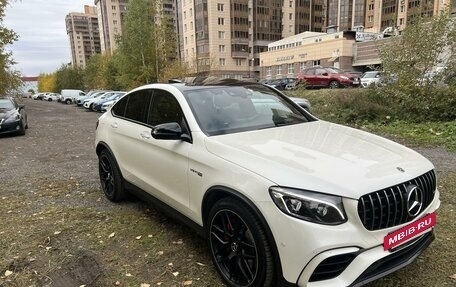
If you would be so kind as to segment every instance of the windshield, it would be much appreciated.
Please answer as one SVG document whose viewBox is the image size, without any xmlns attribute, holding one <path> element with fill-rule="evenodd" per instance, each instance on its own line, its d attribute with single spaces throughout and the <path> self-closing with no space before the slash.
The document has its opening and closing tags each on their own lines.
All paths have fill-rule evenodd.
<svg viewBox="0 0 456 287">
<path fill-rule="evenodd" d="M 15 107 L 13 103 L 8 99 L 0 99 L 0 109 L 8 109 L 6 110 L 14 109 Z"/>
<path fill-rule="evenodd" d="M 375 78 L 378 73 L 379 72 L 366 72 L 363 76 L 362 78 Z"/>
<path fill-rule="evenodd" d="M 308 122 L 310 119 L 306 117 L 304 113 L 299 110 L 269 88 L 261 85 L 251 85 L 241 87 L 235 86 L 206 88 L 195 90 L 184 91 L 184 94 L 202 131 L 209 136 L 262 129 Z"/>
</svg>

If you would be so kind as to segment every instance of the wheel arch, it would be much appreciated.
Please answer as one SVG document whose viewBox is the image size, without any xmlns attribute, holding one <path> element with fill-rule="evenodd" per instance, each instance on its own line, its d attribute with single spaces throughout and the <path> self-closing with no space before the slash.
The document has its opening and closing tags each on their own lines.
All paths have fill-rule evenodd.
<svg viewBox="0 0 456 287">
<path fill-rule="evenodd" d="M 266 220 L 263 215 L 254 203 L 248 198 L 244 195 L 234 189 L 223 186 L 213 186 L 207 190 L 203 198 L 201 209 L 202 218 L 203 222 L 203 227 L 207 229 L 207 221 L 210 210 L 213 205 L 218 201 L 224 198 L 229 197 L 235 198 L 241 201 L 247 205 L 255 214 L 262 225 L 265 231 L 267 238 L 271 245 L 273 256 L 274 263 L 277 269 L 277 281 L 284 281 L 281 262 L 276 242 L 273 235 L 271 230 Z"/>
</svg>

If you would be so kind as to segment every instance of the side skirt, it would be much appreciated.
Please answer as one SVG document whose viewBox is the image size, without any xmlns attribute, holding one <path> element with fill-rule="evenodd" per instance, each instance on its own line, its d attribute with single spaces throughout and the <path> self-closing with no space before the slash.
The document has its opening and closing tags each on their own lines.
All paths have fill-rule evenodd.
<svg viewBox="0 0 456 287">
<path fill-rule="evenodd" d="M 180 222 L 194 230 L 200 237 L 204 238 L 206 237 L 204 228 L 170 206 L 133 184 L 126 181 L 124 181 L 124 187 L 129 193 L 142 200 L 150 204 L 157 209 L 163 212 L 167 216 L 176 220 Z"/>
</svg>

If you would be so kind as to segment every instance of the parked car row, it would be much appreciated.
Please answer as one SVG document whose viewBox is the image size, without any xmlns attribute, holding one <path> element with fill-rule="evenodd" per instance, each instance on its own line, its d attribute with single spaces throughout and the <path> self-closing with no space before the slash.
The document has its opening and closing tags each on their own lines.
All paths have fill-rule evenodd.
<svg viewBox="0 0 456 287">
<path fill-rule="evenodd" d="M 361 87 L 365 88 L 373 86 L 379 86 L 383 84 L 380 71 L 368 71 L 364 73 L 346 72 L 340 69 L 332 67 L 323 67 L 317 66 L 302 70 L 302 72 L 295 78 L 267 79 L 260 82 L 262 83 L 271 86 L 279 90 L 291 90 L 296 88 L 300 84 L 304 84 L 306 88 L 332 88 L 330 89 L 346 87 Z"/>
<path fill-rule="evenodd" d="M 56 93 L 48 92 L 39 92 L 41 93 L 37 93 L 31 96 L 32 99 L 37 100 L 54 101 L 58 101 L 60 97 L 60 94 Z"/>
<path fill-rule="evenodd" d="M 108 108 L 126 93 L 122 91 L 100 90 L 90 90 L 87 94 L 79 90 L 62 90 L 60 100 L 61 103 L 70 104 L 72 103 L 79 107 L 83 107 L 88 110 L 101 112 L 105 112 Z"/>
</svg>

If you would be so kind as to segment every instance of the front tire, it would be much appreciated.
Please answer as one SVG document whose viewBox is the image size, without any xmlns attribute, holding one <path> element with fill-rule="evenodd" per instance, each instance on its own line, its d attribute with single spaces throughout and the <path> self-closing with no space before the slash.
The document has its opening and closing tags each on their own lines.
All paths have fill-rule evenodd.
<svg viewBox="0 0 456 287">
<path fill-rule="evenodd" d="M 335 80 L 331 81 L 329 84 L 329 88 L 331 89 L 335 89 L 339 88 L 339 82 Z"/>
<path fill-rule="evenodd" d="M 114 158 L 108 150 L 102 150 L 99 155 L 99 175 L 100 179 L 101 187 L 105 195 L 110 201 L 117 202 L 123 200 L 126 196 L 126 192 L 123 186 L 123 179 L 117 164 Z"/>
<path fill-rule="evenodd" d="M 209 213 L 206 230 L 213 262 L 217 270 L 227 285 L 233 287 L 274 286 L 275 269 L 271 246 L 267 238 L 265 230 L 255 213 L 243 202 L 234 198 L 225 198 L 216 202 Z"/>
<path fill-rule="evenodd" d="M 65 102 L 67 104 L 71 104 L 72 103 L 71 99 L 66 99 Z"/>
</svg>

